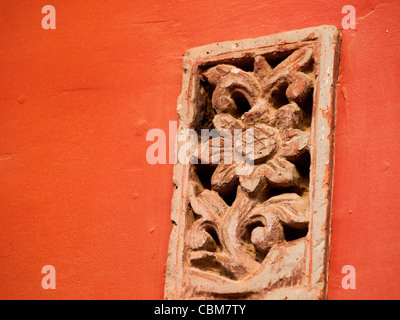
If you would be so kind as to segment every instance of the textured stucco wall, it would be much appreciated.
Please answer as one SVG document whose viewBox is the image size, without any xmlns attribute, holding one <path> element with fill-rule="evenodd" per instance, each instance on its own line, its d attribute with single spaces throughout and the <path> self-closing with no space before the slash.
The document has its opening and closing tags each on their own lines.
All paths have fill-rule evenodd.
<svg viewBox="0 0 400 320">
<path fill-rule="evenodd" d="M 162 299 L 168 240 L 171 227 L 172 165 L 149 165 L 146 160 L 146 131 L 152 128 L 160 128 L 168 133 L 168 121 L 176 120 L 176 100 L 181 90 L 183 53 L 189 48 L 215 42 L 256 37 L 284 31 L 327 24 L 341 26 L 343 5 L 351 4 L 356 8 L 357 20 L 356 30 L 344 30 L 337 100 L 337 119 L 331 254 L 328 297 L 332 299 L 367 298 L 399 298 L 400 244 L 400 227 L 398 187 L 400 183 L 400 89 L 400 63 L 398 57 L 400 46 L 400 1 L 306 1 L 135 1 L 55 0 L 51 2 L 17 0 L 0 2 L 0 67 L 2 79 L 0 93 L 0 299 L 47 299 Z M 57 270 L 57 290 L 42 290 L 41 267 L 50 264 Z M 43 30 L 41 7 L 50 3 L 56 8 L 57 30 Z M 356 290 L 344 290 L 341 285 L 343 265 L 353 265 L 356 269 Z"/>
</svg>

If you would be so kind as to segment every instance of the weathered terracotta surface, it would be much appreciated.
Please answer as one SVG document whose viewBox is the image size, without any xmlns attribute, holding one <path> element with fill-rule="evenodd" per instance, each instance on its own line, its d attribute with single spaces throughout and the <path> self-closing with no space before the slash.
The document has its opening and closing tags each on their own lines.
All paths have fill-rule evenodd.
<svg viewBox="0 0 400 320">
<path fill-rule="evenodd" d="M 166 299 L 320 299 L 326 297 L 327 269 L 329 252 L 330 216 L 333 162 L 335 87 L 338 67 L 340 35 L 335 27 L 323 26 L 249 40 L 219 43 L 189 50 L 184 61 L 183 89 L 178 101 L 179 129 L 217 129 L 221 135 L 220 144 L 198 141 L 198 150 L 210 149 L 209 158 L 199 154 L 198 162 L 207 164 L 175 164 L 173 180 L 175 187 L 172 203 L 173 228 L 170 239 L 165 292 Z M 227 162 L 221 151 L 231 148 L 234 153 L 235 146 L 224 144 L 224 132 L 233 132 L 238 129 L 254 129 L 254 155 L 242 153 L 243 158 L 251 156 L 254 161 L 254 170 L 249 174 L 241 174 L 237 169 L 245 164 Z M 211 164 L 215 153 L 222 155 L 220 164 Z"/>
</svg>

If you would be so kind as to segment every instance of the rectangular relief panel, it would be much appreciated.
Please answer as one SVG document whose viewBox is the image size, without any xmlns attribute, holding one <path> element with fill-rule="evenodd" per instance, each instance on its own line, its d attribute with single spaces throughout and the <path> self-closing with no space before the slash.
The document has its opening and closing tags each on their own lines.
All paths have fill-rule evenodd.
<svg viewBox="0 0 400 320">
<path fill-rule="evenodd" d="M 340 32 L 334 26 L 321 26 L 253 39 L 212 44 L 187 51 L 184 61 L 183 85 L 177 108 L 179 117 L 177 148 L 178 160 L 174 166 L 172 210 L 171 218 L 173 226 L 170 238 L 165 289 L 165 299 L 326 299 L 328 271 L 335 115 L 335 90 L 339 64 Z M 252 152 L 238 150 L 236 142 L 247 143 L 247 131 L 252 133 Z M 195 150 L 189 161 L 180 161 L 183 149 Z M 232 161 L 228 151 L 240 154 L 245 161 Z M 212 139 L 208 140 L 200 138 L 205 129 L 210 130 Z M 198 135 L 181 134 L 190 131 Z M 251 170 L 244 170 L 250 164 Z M 187 148 L 188 143 L 195 148 Z"/>
</svg>

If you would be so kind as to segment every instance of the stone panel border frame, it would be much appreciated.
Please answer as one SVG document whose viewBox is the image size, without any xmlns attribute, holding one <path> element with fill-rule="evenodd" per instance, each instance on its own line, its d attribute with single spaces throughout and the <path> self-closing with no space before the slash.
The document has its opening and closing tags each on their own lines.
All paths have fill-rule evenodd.
<svg viewBox="0 0 400 320">
<path fill-rule="evenodd" d="M 190 164 L 180 164 L 179 162 L 174 165 L 173 182 L 174 187 L 171 212 L 172 228 L 169 244 L 164 296 L 168 299 L 292 299 L 327 299 L 327 290 L 330 238 L 331 207 L 333 182 L 336 87 L 339 66 L 341 33 L 339 29 L 333 26 L 324 26 L 315 27 L 276 34 L 253 39 L 222 42 L 194 48 L 187 51 L 183 63 L 183 74 L 182 91 L 178 99 L 177 110 L 179 118 L 178 131 L 191 128 L 198 119 L 201 113 L 198 108 L 200 82 L 199 67 L 243 58 L 247 53 L 264 55 L 282 49 L 298 48 L 311 42 L 315 42 L 315 82 L 314 87 L 309 151 L 311 156 L 309 179 L 309 220 L 308 231 L 305 242 L 304 261 L 301 279 L 293 282 L 293 285 L 276 285 L 259 291 L 255 290 L 246 294 L 235 294 L 234 283 L 230 294 L 217 295 L 207 289 L 207 283 L 203 284 L 201 279 L 187 271 L 186 245 L 188 222 L 188 214 L 190 198 Z M 177 147 L 183 143 L 178 141 Z M 242 286 L 241 281 L 236 286 Z"/>
</svg>

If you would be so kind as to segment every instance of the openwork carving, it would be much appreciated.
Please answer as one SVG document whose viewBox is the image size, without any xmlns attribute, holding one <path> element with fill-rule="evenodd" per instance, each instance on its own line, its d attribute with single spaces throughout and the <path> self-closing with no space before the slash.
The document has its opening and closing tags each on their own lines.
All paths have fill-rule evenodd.
<svg viewBox="0 0 400 320">
<path fill-rule="evenodd" d="M 178 103 L 180 122 L 179 129 L 191 128 L 199 132 L 203 129 L 217 129 L 219 143 L 198 140 L 198 160 L 193 164 L 176 164 L 174 174 L 175 191 L 172 206 L 173 229 L 170 242 L 165 294 L 167 298 L 261 299 L 270 298 L 324 298 L 326 291 L 326 272 L 329 244 L 329 217 L 332 167 L 334 87 L 338 56 L 337 50 L 338 34 L 336 28 L 322 27 L 240 42 L 228 42 L 190 50 L 186 57 L 183 90 Z M 250 157 L 253 165 L 251 172 L 239 171 L 247 164 L 226 161 L 226 134 L 244 130 L 238 138 L 245 143 L 245 131 L 252 129 L 255 147 L 250 155 L 247 150 L 238 150 L 244 158 Z M 316 199 L 319 179 L 323 179 L 323 198 Z M 220 162 L 216 164 L 212 161 L 215 154 L 219 155 Z M 324 142 L 318 149 L 318 138 Z M 322 49 L 330 49 L 327 55 Z M 232 152 L 238 152 L 233 144 Z M 321 229 L 314 232 L 319 223 Z M 321 126 L 326 126 L 320 135 Z M 209 153 L 200 152 L 209 148 Z"/>
</svg>

